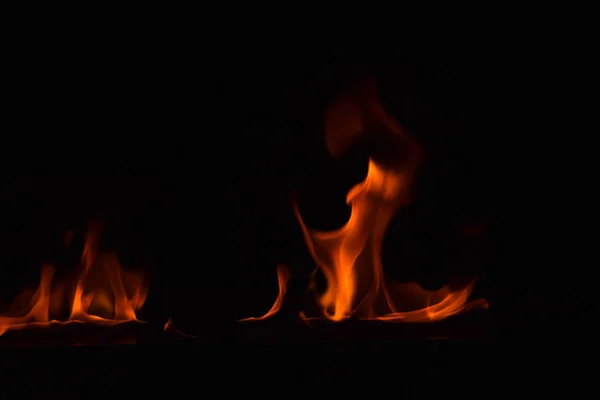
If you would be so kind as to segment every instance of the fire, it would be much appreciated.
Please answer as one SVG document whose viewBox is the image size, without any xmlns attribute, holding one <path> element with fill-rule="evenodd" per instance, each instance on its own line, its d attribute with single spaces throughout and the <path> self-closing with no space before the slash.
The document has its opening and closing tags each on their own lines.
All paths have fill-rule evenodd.
<svg viewBox="0 0 600 400">
<path fill-rule="evenodd" d="M 260 317 L 252 317 L 240 320 L 241 321 L 248 321 L 263 320 L 271 317 L 279 311 L 283 304 L 287 289 L 287 284 L 290 277 L 290 273 L 288 268 L 284 265 L 278 265 L 277 270 L 278 281 L 279 289 L 279 293 L 272 307 L 267 313 Z"/>
<path fill-rule="evenodd" d="M 127 321 L 138 321 L 135 313 L 143 307 L 147 294 L 147 288 L 144 284 L 142 275 L 121 269 L 118 259 L 114 253 L 98 253 L 98 233 L 95 227 L 88 230 L 81 259 L 81 271 L 74 283 L 74 289 L 70 304 L 70 312 L 68 318 L 62 321 L 51 319 L 53 314 L 58 314 L 65 308 L 62 300 L 70 295 L 66 289 L 69 282 L 58 282 L 52 287 L 55 269 L 52 265 L 42 265 L 40 283 L 20 316 L 0 316 L 0 336 L 7 331 L 60 324 L 82 322 L 103 325 L 114 325 Z"/>
<path fill-rule="evenodd" d="M 331 104 L 325 115 L 326 144 L 331 155 L 337 157 L 357 141 L 364 139 L 373 146 L 365 180 L 351 189 L 347 195 L 347 203 L 351 208 L 351 214 L 347 223 L 338 230 L 330 232 L 312 231 L 306 226 L 296 203 L 294 208 L 308 248 L 318 267 L 325 277 L 327 285 L 326 291 L 318 296 L 318 300 L 324 316 L 334 322 L 350 318 L 369 319 L 388 321 L 422 322 L 440 320 L 468 309 L 487 307 L 488 303 L 481 299 L 468 303 L 474 281 L 455 287 L 445 286 L 436 291 L 427 291 L 415 283 L 391 283 L 385 281 L 381 259 L 381 251 L 384 234 L 392 218 L 401 206 L 408 203 L 410 190 L 421 159 L 421 150 L 415 138 L 408 134 L 395 119 L 388 114 L 378 99 L 374 80 L 365 80 L 345 93 Z M 262 319 L 272 315 L 281 306 L 285 281 L 280 278 L 280 293 L 273 308 Z"/>
</svg>

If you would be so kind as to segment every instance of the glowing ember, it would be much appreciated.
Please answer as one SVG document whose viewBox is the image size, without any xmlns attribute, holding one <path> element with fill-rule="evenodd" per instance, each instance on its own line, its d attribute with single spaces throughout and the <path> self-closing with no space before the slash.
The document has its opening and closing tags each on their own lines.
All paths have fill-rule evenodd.
<svg viewBox="0 0 600 400">
<path fill-rule="evenodd" d="M 420 322 L 439 320 L 466 310 L 476 308 L 486 308 L 488 304 L 484 299 L 467 303 L 473 287 L 473 281 L 451 289 L 448 285 L 436 291 L 425 290 L 415 283 L 390 283 L 385 281 L 381 260 L 382 241 L 389 223 L 400 207 L 409 201 L 408 194 L 421 158 L 418 143 L 384 109 L 377 96 L 375 83 L 371 80 L 365 80 L 345 93 L 331 104 L 325 115 L 325 130 L 327 147 L 332 156 L 337 157 L 358 140 L 366 137 L 377 146 L 371 153 L 366 179 L 350 190 L 347 196 L 347 202 L 351 207 L 351 213 L 348 223 L 338 230 L 331 232 L 310 231 L 306 226 L 296 204 L 295 212 L 303 231 L 305 240 L 311 255 L 326 278 L 327 290 L 318 296 L 324 317 L 334 321 L 340 321 L 350 317 L 391 321 Z M 273 308 L 261 319 L 271 316 L 280 308 L 285 292 L 285 279 L 280 278 L 280 293 Z"/>
<path fill-rule="evenodd" d="M 52 288 L 55 269 L 49 265 L 42 266 L 39 286 L 30 298 L 24 312 L 19 316 L 0 316 L 0 336 L 7 331 L 28 328 L 71 323 L 92 323 L 100 325 L 114 325 L 127 321 L 138 321 L 136 317 L 136 311 L 140 310 L 144 303 L 147 295 L 147 290 L 141 275 L 128 271 L 121 270 L 116 254 L 108 253 L 97 254 L 98 234 L 94 229 L 90 229 L 87 234 L 81 261 L 82 265 L 82 271 L 74 283 L 74 293 L 70 307 L 70 315 L 66 321 L 51 320 L 52 314 L 58 314 L 64 306 L 62 299 L 70 294 L 65 290 L 67 282 L 59 282 Z M 16 300 L 20 300 L 25 296 L 19 296 Z"/>
</svg>

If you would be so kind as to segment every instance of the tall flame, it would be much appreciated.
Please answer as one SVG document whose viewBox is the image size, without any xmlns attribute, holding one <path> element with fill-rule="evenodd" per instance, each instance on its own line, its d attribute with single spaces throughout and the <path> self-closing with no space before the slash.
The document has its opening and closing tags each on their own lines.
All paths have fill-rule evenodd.
<svg viewBox="0 0 600 400">
<path fill-rule="evenodd" d="M 50 320 L 50 315 L 53 310 L 52 304 L 59 301 L 65 294 L 63 290 L 65 285 L 56 285 L 55 290 L 51 289 L 55 268 L 49 265 L 42 266 L 39 286 L 33 295 L 27 307 L 28 311 L 23 316 L 0 316 L 0 336 L 9 330 L 23 329 L 32 326 L 42 326 L 76 321 L 81 322 L 91 322 L 104 325 L 112 325 L 127 321 L 137 321 L 136 311 L 140 310 L 144 303 L 147 295 L 147 288 L 144 283 L 141 275 L 130 271 L 122 271 L 116 255 L 111 253 L 97 254 L 98 234 L 93 227 L 87 233 L 81 260 L 81 271 L 75 282 L 75 287 L 70 308 L 71 312 L 67 321 Z M 91 271 L 99 272 L 108 281 L 108 285 L 102 285 L 102 280 L 96 281 L 89 277 Z M 93 315 L 92 309 L 106 317 Z"/>
<path fill-rule="evenodd" d="M 415 283 L 391 284 L 385 282 L 381 258 L 381 251 L 384 234 L 392 218 L 401 206 L 408 203 L 411 186 L 421 158 L 420 148 L 416 140 L 403 129 L 397 121 L 388 114 L 379 100 L 374 80 L 366 80 L 351 88 L 330 105 L 325 116 L 325 131 L 327 147 L 332 156 L 337 157 L 357 141 L 363 139 L 372 146 L 366 179 L 351 189 L 347 196 L 347 203 L 351 208 L 350 218 L 342 228 L 331 232 L 312 231 L 306 226 L 296 203 L 294 208 L 308 248 L 319 269 L 323 272 L 327 283 L 326 291 L 318 298 L 324 317 L 338 322 L 352 316 L 363 319 L 377 319 L 387 321 L 406 321 L 419 322 L 439 320 L 468 309 L 487 306 L 485 299 L 467 303 L 473 287 L 473 282 L 452 288 L 445 286 L 436 291 L 425 290 Z"/>
</svg>

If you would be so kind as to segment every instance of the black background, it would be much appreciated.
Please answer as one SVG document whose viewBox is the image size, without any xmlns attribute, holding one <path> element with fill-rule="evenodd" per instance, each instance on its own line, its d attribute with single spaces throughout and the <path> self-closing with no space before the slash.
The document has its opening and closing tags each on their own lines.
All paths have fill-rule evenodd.
<svg viewBox="0 0 600 400">
<path fill-rule="evenodd" d="M 507 331 L 535 322 L 545 326 L 583 311 L 582 289 L 572 287 L 583 280 L 571 250 L 576 230 L 569 228 L 576 209 L 565 204 L 575 175 L 565 171 L 574 164 L 568 132 L 578 120 L 578 93 L 586 51 L 547 37 L 414 35 L 408 40 L 400 33 L 361 40 L 323 37 L 280 40 L 250 37 L 219 41 L 192 36 L 136 30 L 122 34 L 61 35 L 21 34 L 6 52 L 3 85 L 0 206 L 0 285 L 5 302 L 26 285 L 35 285 L 41 261 L 55 262 L 61 274 L 72 268 L 75 255 L 64 252 L 63 239 L 67 229 L 80 236 L 90 218 L 102 218 L 108 223 L 103 246 L 118 252 L 125 267 L 143 266 L 151 276 L 150 296 L 142 318 L 165 321 L 170 317 L 187 332 L 221 331 L 243 317 L 265 313 L 277 293 L 276 263 L 288 263 L 294 272 L 293 292 L 303 289 L 312 266 L 290 206 L 290 194 L 296 191 L 307 222 L 312 228 L 335 229 L 349 216 L 344 200 L 347 190 L 365 176 L 367 156 L 358 148 L 338 162 L 326 155 L 321 118 L 328 103 L 346 84 L 365 74 L 376 75 L 385 107 L 423 143 L 428 162 L 420 170 L 414 203 L 398 214 L 384 243 L 384 264 L 394 279 L 416 280 L 429 287 L 438 287 L 453 274 L 478 275 L 477 294 L 490 299 Z M 471 239 L 459 238 L 460 229 L 475 225 L 484 227 L 482 234 Z"/>
</svg>

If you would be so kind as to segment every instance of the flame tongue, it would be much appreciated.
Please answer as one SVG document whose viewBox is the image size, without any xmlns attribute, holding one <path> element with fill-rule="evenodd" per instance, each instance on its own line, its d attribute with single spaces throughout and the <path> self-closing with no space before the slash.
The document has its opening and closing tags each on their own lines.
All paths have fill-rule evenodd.
<svg viewBox="0 0 600 400">
<path fill-rule="evenodd" d="M 376 298 L 383 285 L 383 274 L 379 257 L 380 248 L 387 225 L 402 201 L 402 194 L 407 182 L 402 173 L 395 172 L 387 173 L 370 159 L 367 178 L 348 192 L 347 201 L 352 208 L 349 221 L 341 229 L 331 232 L 320 232 L 310 231 L 305 225 L 297 208 L 296 213 L 300 223 L 310 252 L 325 275 L 328 285 L 325 293 L 320 300 L 326 315 L 330 318 L 337 321 L 350 316 L 356 306 L 356 299 L 361 299 L 359 307 L 367 317 L 373 317 Z"/>
<path fill-rule="evenodd" d="M 348 223 L 336 232 L 311 232 L 305 225 L 297 208 L 295 210 L 310 252 L 327 279 L 327 289 L 319 300 L 326 318 L 338 321 L 354 315 L 360 318 L 411 321 L 426 321 L 444 318 L 463 310 L 471 292 L 472 282 L 455 291 L 445 287 L 435 292 L 426 291 L 417 285 L 395 285 L 396 291 L 384 281 L 381 260 L 381 248 L 384 234 L 390 221 L 400 206 L 408 202 L 408 195 L 420 158 L 420 151 L 417 143 L 385 110 L 377 98 L 375 86 L 373 80 L 367 80 L 353 87 L 330 106 L 325 117 L 325 129 L 327 145 L 332 156 L 337 157 L 361 139 L 367 138 L 372 151 L 366 179 L 349 191 L 346 202 L 351 206 L 351 213 Z M 399 312 L 400 303 L 393 301 L 408 289 L 413 300 L 426 305 L 416 310 Z M 485 301 L 474 303 L 474 306 L 485 306 Z"/>
<path fill-rule="evenodd" d="M 283 304 L 287 289 L 287 284 L 290 277 L 290 273 L 288 268 L 284 265 L 277 265 L 277 273 L 279 289 L 279 293 L 272 307 L 267 313 L 262 316 L 257 318 L 255 317 L 246 318 L 239 321 L 245 321 L 264 320 L 269 318 L 276 314 L 279 311 Z"/>
</svg>

